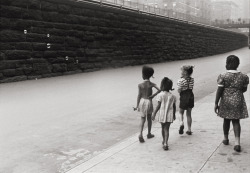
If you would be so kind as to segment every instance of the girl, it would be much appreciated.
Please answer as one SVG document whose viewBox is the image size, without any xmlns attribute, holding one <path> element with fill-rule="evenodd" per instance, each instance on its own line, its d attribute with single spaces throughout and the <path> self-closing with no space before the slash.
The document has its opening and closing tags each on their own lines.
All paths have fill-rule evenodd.
<svg viewBox="0 0 250 173">
<path fill-rule="evenodd" d="M 247 75 L 243 74 L 237 70 L 240 62 L 238 57 L 234 55 L 227 56 L 226 65 L 227 72 L 219 75 L 217 80 L 218 86 L 215 102 L 214 112 L 220 117 L 224 119 L 223 129 L 224 133 L 224 140 L 222 141 L 224 145 L 228 145 L 229 141 L 228 137 L 230 126 L 230 121 L 232 121 L 235 137 L 235 143 L 234 150 L 238 152 L 242 151 L 241 150 L 240 141 L 240 135 L 241 131 L 240 120 L 248 117 L 248 113 L 246 104 L 243 93 L 247 91 L 247 87 L 249 83 L 249 78 Z M 218 105 L 219 102 L 219 107 Z"/>
<path fill-rule="evenodd" d="M 137 106 L 133 109 L 138 111 L 141 112 L 141 118 L 140 129 L 139 140 L 141 143 L 145 141 L 143 137 L 143 130 L 146 119 L 147 117 L 148 125 L 148 133 L 147 138 L 153 138 L 154 136 L 151 132 L 152 123 L 151 116 L 153 109 L 152 98 L 160 92 L 160 90 L 155 84 L 150 81 L 150 79 L 153 75 L 154 73 L 154 69 L 150 67 L 146 66 L 143 66 L 142 71 L 142 77 L 144 80 L 144 82 L 139 84 L 138 87 Z M 158 92 L 152 95 L 152 88 L 154 88 L 158 90 Z"/>
<path fill-rule="evenodd" d="M 194 80 L 195 79 L 190 76 L 192 75 L 194 66 L 186 65 L 181 67 L 181 79 L 179 79 L 177 84 L 178 88 L 178 92 L 180 93 L 180 106 L 179 104 L 180 123 L 179 134 L 183 134 L 184 127 L 183 116 L 185 109 L 186 111 L 187 121 L 188 129 L 186 133 L 186 134 L 191 135 L 192 135 L 191 127 L 192 123 L 191 111 L 194 106 L 194 96 L 193 92 Z"/>
<path fill-rule="evenodd" d="M 168 146 L 169 130 L 170 125 L 175 119 L 176 105 L 176 98 L 173 94 L 168 91 L 173 90 L 172 88 L 173 84 L 171 80 L 166 77 L 165 76 L 161 82 L 161 84 L 160 88 L 162 92 L 158 94 L 156 99 L 158 102 L 158 104 L 152 115 L 152 120 L 155 120 L 156 113 L 160 110 L 158 118 L 158 120 L 161 124 L 162 128 L 162 132 L 163 142 L 162 142 L 164 151 L 165 150 L 168 150 Z"/>
</svg>

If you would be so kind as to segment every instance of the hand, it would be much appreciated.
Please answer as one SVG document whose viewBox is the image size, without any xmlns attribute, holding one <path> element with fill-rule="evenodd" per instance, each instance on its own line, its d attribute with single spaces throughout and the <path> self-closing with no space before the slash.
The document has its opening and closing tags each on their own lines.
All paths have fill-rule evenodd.
<svg viewBox="0 0 250 173">
<path fill-rule="evenodd" d="M 218 114 L 219 108 L 220 107 L 216 104 L 215 103 L 214 111 L 217 115 Z"/>
<path fill-rule="evenodd" d="M 147 98 L 149 99 L 153 99 L 154 97 L 154 95 L 152 95 Z"/>
<path fill-rule="evenodd" d="M 155 114 L 153 114 L 151 118 L 153 122 L 155 119 Z"/>
</svg>

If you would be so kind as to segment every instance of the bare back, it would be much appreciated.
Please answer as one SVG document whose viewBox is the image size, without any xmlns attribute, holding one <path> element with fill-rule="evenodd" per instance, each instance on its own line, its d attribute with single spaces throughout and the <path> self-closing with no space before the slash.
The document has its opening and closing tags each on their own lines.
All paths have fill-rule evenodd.
<svg viewBox="0 0 250 173">
<path fill-rule="evenodd" d="M 152 88 L 155 87 L 155 84 L 149 81 L 144 81 L 143 83 L 139 84 L 139 90 L 141 97 L 142 98 L 146 99 L 150 96 L 151 96 L 153 91 Z"/>
</svg>

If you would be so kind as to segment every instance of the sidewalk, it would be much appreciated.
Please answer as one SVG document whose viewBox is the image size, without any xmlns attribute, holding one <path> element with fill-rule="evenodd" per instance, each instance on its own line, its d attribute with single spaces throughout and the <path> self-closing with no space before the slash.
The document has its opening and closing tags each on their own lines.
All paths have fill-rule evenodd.
<svg viewBox="0 0 250 173">
<path fill-rule="evenodd" d="M 213 111 L 215 97 L 215 93 L 213 93 L 195 103 L 195 107 L 192 113 L 193 119 L 193 123 L 192 127 L 193 135 L 189 136 L 185 134 L 181 135 L 178 134 L 179 125 L 177 120 L 170 126 L 169 150 L 165 152 L 162 148 L 161 128 L 159 123 L 155 123 L 153 126 L 152 133 L 155 134 L 155 138 L 149 139 L 144 138 L 146 142 L 142 144 L 138 142 L 138 134 L 136 134 L 118 144 L 113 146 L 97 156 L 87 161 L 68 171 L 67 173 L 80 173 L 84 172 L 105 173 L 171 173 L 183 173 L 187 172 L 191 173 L 195 172 L 206 173 L 231 173 L 250 172 L 250 167 L 249 163 L 250 155 L 250 131 L 249 127 L 250 123 L 250 118 L 241 121 L 241 126 L 242 130 L 241 135 L 241 140 L 242 152 L 238 153 L 233 150 L 234 144 L 234 135 L 231 124 L 230 137 L 230 145 L 226 146 L 221 143 L 223 136 L 222 126 L 223 120 L 215 115 Z M 247 104 L 249 113 L 250 107 L 250 89 L 248 86 L 248 91 L 244 94 Z M 146 135 L 147 128 L 143 134 Z"/>
</svg>

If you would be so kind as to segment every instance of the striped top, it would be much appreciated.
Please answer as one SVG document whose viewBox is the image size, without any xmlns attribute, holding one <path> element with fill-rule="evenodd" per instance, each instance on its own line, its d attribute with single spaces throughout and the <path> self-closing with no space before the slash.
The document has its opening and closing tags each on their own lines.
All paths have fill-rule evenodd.
<svg viewBox="0 0 250 173">
<path fill-rule="evenodd" d="M 177 83 L 178 89 L 184 90 L 191 89 L 192 90 L 194 86 L 194 78 L 190 77 L 186 78 L 183 78 L 179 79 Z"/>
</svg>

